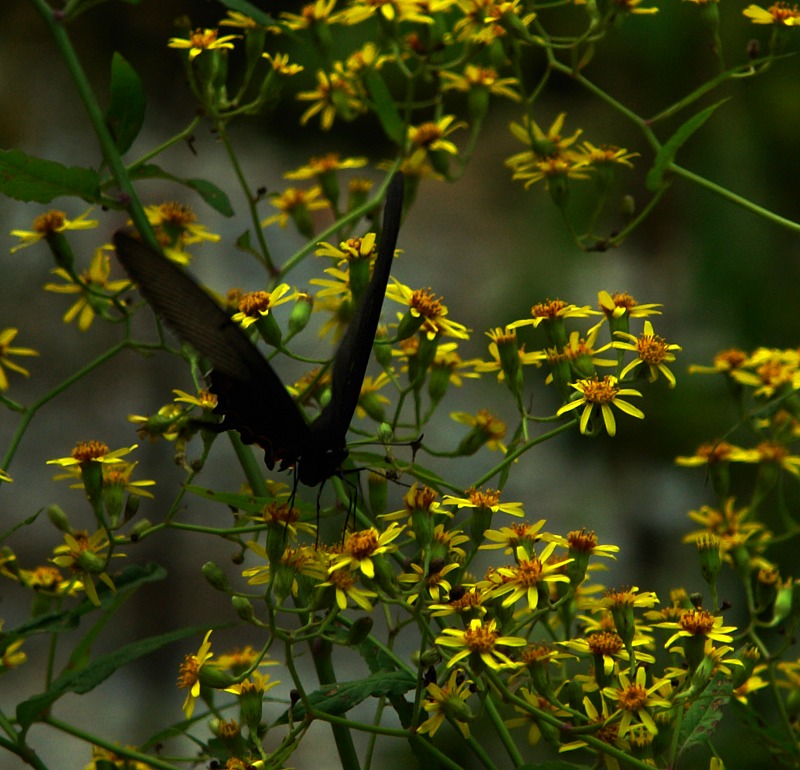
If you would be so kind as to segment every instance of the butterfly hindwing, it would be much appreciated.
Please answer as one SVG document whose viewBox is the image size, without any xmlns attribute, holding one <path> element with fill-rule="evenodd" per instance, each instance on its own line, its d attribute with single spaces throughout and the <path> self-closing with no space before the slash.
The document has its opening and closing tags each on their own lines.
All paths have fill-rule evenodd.
<svg viewBox="0 0 800 770">
<path fill-rule="evenodd" d="M 217 412 L 225 417 L 224 427 L 238 430 L 245 442 L 258 444 L 265 449 L 265 461 L 270 470 L 278 460 L 285 466 L 293 464 L 310 441 L 310 430 L 301 413 L 274 370 L 240 328 L 216 302 L 182 269 L 127 233 L 119 232 L 114 235 L 114 243 L 120 260 L 130 277 L 139 285 L 140 291 L 159 316 L 178 336 L 207 358 L 213 368 L 211 376 L 211 389 L 218 398 Z"/>
</svg>

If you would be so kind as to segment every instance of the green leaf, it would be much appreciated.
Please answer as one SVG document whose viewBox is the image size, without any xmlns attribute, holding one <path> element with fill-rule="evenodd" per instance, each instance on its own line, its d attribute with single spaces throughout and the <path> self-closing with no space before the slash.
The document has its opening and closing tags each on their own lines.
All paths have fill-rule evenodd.
<svg viewBox="0 0 800 770">
<path fill-rule="evenodd" d="M 369 697 L 394 697 L 399 696 L 416 687 L 416 678 L 407 672 L 397 671 L 373 675 L 361 680 L 333 684 L 325 686 L 319 690 L 309 694 L 308 698 L 313 708 L 328 714 L 342 715 Z M 302 720 L 305 715 L 305 705 L 301 699 L 293 708 L 292 716 L 294 720 Z M 275 724 L 286 724 L 288 720 L 288 710 L 277 720 Z"/>
<path fill-rule="evenodd" d="M 59 698 L 68 693 L 85 694 L 103 682 L 122 666 L 160 649 L 166 645 L 208 630 L 205 625 L 180 629 L 166 634 L 140 640 L 99 658 L 79 671 L 67 671 L 52 682 L 48 690 L 19 704 L 16 713 L 18 722 L 23 729 L 28 727 Z"/>
<path fill-rule="evenodd" d="M 43 159 L 28 155 L 18 150 L 0 151 L 0 193 L 18 200 L 45 204 L 60 196 L 78 197 L 89 202 L 98 202 L 100 198 L 99 177 L 94 170 L 81 167 L 67 167 L 57 162 Z"/>
<path fill-rule="evenodd" d="M 723 708 L 731 698 L 733 688 L 729 678 L 721 671 L 708 685 L 692 704 L 684 714 L 678 739 L 678 755 L 696 745 L 706 743 L 714 734 L 723 715 Z"/>
<path fill-rule="evenodd" d="M 377 70 L 369 69 L 364 76 L 364 81 L 374 105 L 376 113 L 388 138 L 396 145 L 403 146 L 405 141 L 405 124 L 398 111 L 394 100 L 383 78 Z"/>
<path fill-rule="evenodd" d="M 712 105 L 693 116 L 679 127 L 679 128 L 659 150 L 654 161 L 653 167 L 649 171 L 646 178 L 646 187 L 652 192 L 658 191 L 664 183 L 664 176 L 680 148 L 708 119 L 727 99 L 724 99 Z"/>
<path fill-rule="evenodd" d="M 115 52 L 112 60 L 110 94 L 110 103 L 105 117 L 105 121 L 113 137 L 118 150 L 122 155 L 130 148 L 142 128 L 145 112 L 145 96 L 142 82 L 136 71 L 120 54 Z"/>
<path fill-rule="evenodd" d="M 173 175 L 154 164 L 144 164 L 131 169 L 131 179 L 149 179 L 156 178 L 171 181 L 189 187 L 199 194 L 207 204 L 224 216 L 231 217 L 234 213 L 228 197 L 222 190 L 212 183 L 202 179 L 182 178 Z"/>
<path fill-rule="evenodd" d="M 148 583 L 164 580 L 167 575 L 166 570 L 158 564 L 152 563 L 147 565 L 130 565 L 113 577 L 116 588 L 116 593 L 111 592 L 103 582 L 98 585 L 98 596 L 101 602 L 99 608 L 86 598 L 73 609 L 67 611 L 53 612 L 38 616 L 15 628 L 3 631 L 15 639 L 44 633 L 51 634 L 75 628 L 83 615 L 96 611 L 105 612 L 117 601 L 117 597 L 126 595 Z"/>
</svg>

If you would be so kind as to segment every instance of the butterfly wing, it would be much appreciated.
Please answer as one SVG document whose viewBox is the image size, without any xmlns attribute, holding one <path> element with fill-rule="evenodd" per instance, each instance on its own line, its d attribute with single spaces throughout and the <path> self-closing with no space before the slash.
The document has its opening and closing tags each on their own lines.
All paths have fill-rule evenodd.
<svg viewBox="0 0 800 770">
<path fill-rule="evenodd" d="M 390 183 L 385 204 L 381 238 L 372 278 L 341 341 L 333 363 L 330 401 L 311 426 L 312 445 L 324 449 L 327 456 L 341 455 L 346 443 L 346 435 L 356 408 L 370 356 L 391 269 L 401 221 L 404 184 L 403 175 L 397 172 Z M 330 465 L 333 460 L 327 461 L 324 456 L 316 454 L 305 458 L 301 468 L 301 480 L 326 477 L 331 474 Z M 337 460 L 340 464 L 347 452 Z"/>
<path fill-rule="evenodd" d="M 210 376 L 211 390 L 219 398 L 215 413 L 225 415 L 224 428 L 237 430 L 245 443 L 255 443 L 265 449 L 265 463 L 271 470 L 278 461 L 283 467 L 294 464 L 310 444 L 311 434 L 308 424 L 273 369 L 236 323 L 228 315 L 193 279 L 176 265 L 127 233 L 117 232 L 113 239 L 120 262 L 158 315 L 177 335 L 209 360 L 213 368 Z"/>
</svg>

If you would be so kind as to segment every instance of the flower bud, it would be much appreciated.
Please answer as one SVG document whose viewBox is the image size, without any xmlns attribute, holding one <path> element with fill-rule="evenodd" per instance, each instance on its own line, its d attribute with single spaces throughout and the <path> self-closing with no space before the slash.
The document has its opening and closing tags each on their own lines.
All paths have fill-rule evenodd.
<svg viewBox="0 0 800 770">
<path fill-rule="evenodd" d="M 72 534 L 74 531 L 68 520 L 66 513 L 57 505 L 54 504 L 47 507 L 46 512 L 51 523 L 59 530 L 65 533 Z"/>
<path fill-rule="evenodd" d="M 303 330 L 307 325 L 312 313 L 314 302 L 312 295 L 305 292 L 300 292 L 297 296 L 288 320 L 288 331 L 293 336 Z"/>
<path fill-rule="evenodd" d="M 227 578 L 219 566 L 213 562 L 209 561 L 204 564 L 201 569 L 202 575 L 211 586 L 217 590 L 229 593 L 233 592 Z"/>
</svg>

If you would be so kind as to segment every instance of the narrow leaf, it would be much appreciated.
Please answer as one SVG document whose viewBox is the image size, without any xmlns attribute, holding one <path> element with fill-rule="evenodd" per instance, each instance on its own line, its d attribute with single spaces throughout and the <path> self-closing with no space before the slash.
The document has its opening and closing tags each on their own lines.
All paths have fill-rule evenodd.
<svg viewBox="0 0 800 770">
<path fill-rule="evenodd" d="M 145 164 L 131 169 L 131 179 L 151 179 L 156 178 L 171 181 L 189 187 L 199 194 L 207 204 L 224 216 L 231 217 L 234 213 L 228 197 L 222 190 L 212 183 L 201 179 L 187 179 L 178 177 L 166 171 L 154 164 Z"/>
<path fill-rule="evenodd" d="M 652 192 L 656 192 L 663 184 L 663 179 L 665 174 L 680 148 L 708 119 L 727 99 L 724 99 L 712 105 L 693 116 L 681 125 L 678 129 L 660 149 L 656 156 L 653 166 L 649 171 L 646 178 L 646 186 Z"/>
<path fill-rule="evenodd" d="M 369 69 L 364 76 L 364 81 L 374 105 L 376 113 L 387 136 L 393 143 L 402 146 L 405 140 L 405 124 L 398 111 L 394 100 L 383 78 L 377 70 Z"/>
<path fill-rule="evenodd" d="M 99 658 L 79 671 L 68 671 L 57 678 L 46 691 L 19 704 L 16 713 L 20 727 L 27 728 L 46 710 L 56 701 L 64 695 L 71 692 L 82 694 L 89 692 L 103 682 L 118 669 L 127 664 L 172 643 L 207 630 L 205 625 L 180 629 L 166 634 L 141 640 Z"/>
<path fill-rule="evenodd" d="M 406 672 L 397 671 L 370 676 L 362 680 L 332 684 L 324 687 L 319 690 L 309 694 L 308 698 L 314 709 L 333 715 L 342 715 L 369 697 L 393 697 L 401 695 L 416 687 L 416 677 Z M 305 717 L 305 707 L 302 699 L 293 707 L 292 716 L 295 721 Z M 284 724 L 288 722 L 288 710 L 277 720 L 275 724 Z"/>
<path fill-rule="evenodd" d="M 0 192 L 18 200 L 47 204 L 57 197 L 64 196 L 78 197 L 89 202 L 96 202 L 100 200 L 99 178 L 95 170 L 79 167 L 67 167 L 57 162 L 43 159 L 28 155 L 18 150 L 0 151 Z"/>
<path fill-rule="evenodd" d="M 142 128 L 145 112 L 145 96 L 141 79 L 135 70 L 120 54 L 115 52 L 112 60 L 110 94 L 110 103 L 105 117 L 106 123 L 113 136 L 118 151 L 123 155 L 130 147 Z"/>
</svg>

